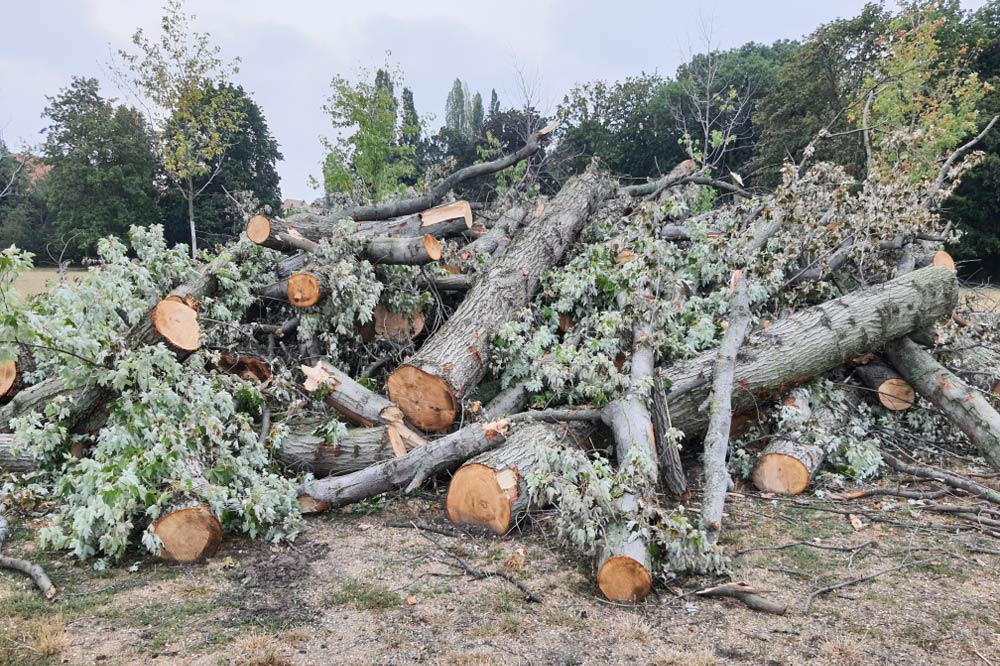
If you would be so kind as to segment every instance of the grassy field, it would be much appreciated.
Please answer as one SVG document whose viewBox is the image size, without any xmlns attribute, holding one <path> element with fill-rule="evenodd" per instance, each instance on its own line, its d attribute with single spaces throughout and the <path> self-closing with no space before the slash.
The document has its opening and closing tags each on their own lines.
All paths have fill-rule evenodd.
<svg viewBox="0 0 1000 666">
<path fill-rule="evenodd" d="M 14 284 L 15 288 L 21 295 L 28 296 L 44 292 L 48 287 L 58 279 L 58 274 L 55 268 L 35 268 L 17 279 Z M 85 269 L 79 268 L 69 268 L 70 279 L 73 279 L 73 273 L 83 273 Z"/>
</svg>

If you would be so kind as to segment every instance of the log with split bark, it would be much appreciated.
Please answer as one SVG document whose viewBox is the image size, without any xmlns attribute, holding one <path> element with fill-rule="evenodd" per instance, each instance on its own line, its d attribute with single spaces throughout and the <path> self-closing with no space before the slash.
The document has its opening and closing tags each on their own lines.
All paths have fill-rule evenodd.
<svg viewBox="0 0 1000 666">
<path fill-rule="evenodd" d="M 274 451 L 276 459 L 285 467 L 297 473 L 308 472 L 319 478 L 355 472 L 392 458 L 404 455 L 413 449 L 426 443 L 420 436 L 401 436 L 394 425 L 379 425 L 371 427 L 353 428 L 330 444 L 325 437 L 316 434 L 317 427 L 322 424 L 312 421 L 292 423 Z"/>
<path fill-rule="evenodd" d="M 993 469 L 1000 469 L 1000 415 L 979 392 L 971 387 L 937 361 L 931 353 L 907 338 L 898 338 L 885 346 L 885 354 L 892 364 L 921 395 L 934 405 L 958 427 L 978 449 Z"/>
<path fill-rule="evenodd" d="M 497 330 L 534 297 L 543 274 L 560 260 L 603 195 L 606 184 L 593 170 L 569 180 L 539 218 L 526 227 L 511 243 L 507 249 L 477 281 L 449 320 L 423 343 L 418 352 L 389 376 L 387 386 L 390 398 L 399 406 L 414 425 L 425 431 L 438 432 L 451 427 L 459 415 L 461 400 L 485 375 L 490 353 L 490 341 Z"/>
</svg>

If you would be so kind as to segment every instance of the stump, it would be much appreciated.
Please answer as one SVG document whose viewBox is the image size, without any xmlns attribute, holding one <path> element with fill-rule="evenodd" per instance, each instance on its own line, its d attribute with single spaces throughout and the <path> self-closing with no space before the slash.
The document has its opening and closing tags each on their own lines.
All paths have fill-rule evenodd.
<svg viewBox="0 0 1000 666">
<path fill-rule="evenodd" d="M 160 557 L 168 562 L 185 563 L 196 562 L 213 556 L 221 545 L 222 527 L 218 519 L 207 506 L 199 503 L 191 503 L 170 510 L 153 524 L 153 531 L 162 543 Z"/>
</svg>

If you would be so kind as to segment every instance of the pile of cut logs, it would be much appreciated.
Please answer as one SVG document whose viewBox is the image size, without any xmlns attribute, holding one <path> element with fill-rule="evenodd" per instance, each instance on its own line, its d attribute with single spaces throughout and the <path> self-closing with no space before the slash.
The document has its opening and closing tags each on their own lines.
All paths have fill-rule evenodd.
<svg viewBox="0 0 1000 666">
<path fill-rule="evenodd" d="M 857 400 L 869 394 L 886 410 L 907 410 L 920 395 L 948 416 L 993 467 L 1000 468 L 1000 419 L 988 394 L 996 390 L 985 369 L 1000 368 L 1000 357 L 987 348 L 974 349 L 970 373 L 951 372 L 944 352 L 934 350 L 934 326 L 952 315 L 960 296 L 953 262 L 941 248 L 917 238 L 885 239 L 885 252 L 916 256 L 885 283 L 864 284 L 751 329 L 747 293 L 753 270 L 733 272 L 730 317 L 721 346 L 678 363 L 658 366 L 649 322 L 635 321 L 623 367 L 631 385 L 653 384 L 652 394 L 628 391 L 604 406 L 552 406 L 533 410 L 525 384 L 488 392 L 492 343 L 499 329 L 535 300 L 546 274 L 571 255 L 584 227 L 609 207 L 627 217 L 638 200 L 689 184 L 712 187 L 715 182 L 684 167 L 666 181 L 632 188 L 618 187 L 596 167 L 570 179 L 548 200 L 510 202 L 477 218 L 468 201 L 443 202 L 456 185 L 531 159 L 552 127 L 541 130 L 517 153 L 455 172 L 425 196 L 323 215 L 303 214 L 284 219 L 255 214 L 246 224 L 246 237 L 285 256 L 274 264 L 274 282 L 260 297 L 281 304 L 282 320 L 246 322 L 260 344 L 222 355 L 222 366 L 249 380 L 268 382 L 276 354 L 285 354 L 282 367 L 293 367 L 304 391 L 315 395 L 351 428 L 334 446 L 327 445 L 310 421 L 295 422 L 272 454 L 289 472 L 310 472 L 315 478 L 299 490 L 302 512 L 325 511 L 394 490 L 412 491 L 428 480 L 451 475 L 445 505 L 449 520 L 505 534 L 540 504 L 530 502 L 525 481 L 534 467 L 533 443 L 554 437 L 586 448 L 603 436 L 617 461 L 642 446 L 656 463 L 652 472 L 663 496 L 688 500 L 693 466 L 701 465 L 701 527 L 715 540 L 721 527 L 723 501 L 732 482 L 725 464 L 731 436 L 769 404 L 797 408 L 801 419 L 835 424 L 844 416 L 815 409 L 805 382 L 834 372 L 869 390 L 852 392 Z M 373 264 L 420 266 L 440 264 L 448 271 L 421 271 L 421 287 L 434 293 L 434 306 L 426 313 L 393 312 L 384 304 L 354 333 L 363 341 L 408 349 L 401 363 L 350 373 L 296 345 L 299 315 L 322 303 L 332 291 L 315 265 L 317 252 L 339 218 L 357 220 L 356 252 Z M 182 359 L 199 349 L 203 332 L 198 303 L 217 288 L 210 263 L 198 279 L 178 286 L 156 303 L 129 335 L 133 345 L 165 343 Z M 609 600 L 636 601 L 649 594 L 653 578 L 648 544 L 623 525 L 611 525 L 597 564 L 596 581 Z M 155 523 L 166 560 L 193 561 L 213 554 L 222 537 L 221 525 L 208 507 L 189 497 L 182 497 Z M 752 481 L 763 492 L 803 493 L 823 461 L 823 450 L 776 436 L 761 450 Z M 25 387 L 22 367 L 11 361 L 0 366 L 0 424 L 41 407 L 66 390 L 58 377 Z M 110 388 L 94 385 L 74 395 L 67 428 L 93 433 L 103 425 L 101 405 L 112 397 Z M 11 434 L 0 434 L 0 470 L 24 471 L 32 462 L 11 452 Z M 733 233 L 761 248 L 768 232 L 750 221 Z M 664 435 L 669 427 L 682 430 L 693 454 L 682 457 Z M 689 243 L 677 220 L 663 224 L 661 237 L 677 243 Z M 238 260 L 250 245 L 245 240 L 223 250 L 224 260 Z M 642 499 L 627 494 L 618 499 L 621 516 Z M 748 199 L 753 195 L 726 183 L 723 196 Z M 812 279 L 821 280 L 844 264 L 831 261 Z"/>
</svg>

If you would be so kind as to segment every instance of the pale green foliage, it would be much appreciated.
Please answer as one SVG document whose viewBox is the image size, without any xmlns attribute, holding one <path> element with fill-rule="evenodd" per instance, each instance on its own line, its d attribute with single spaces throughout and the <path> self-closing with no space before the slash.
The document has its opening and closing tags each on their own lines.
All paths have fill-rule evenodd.
<svg viewBox="0 0 1000 666">
<path fill-rule="evenodd" d="M 555 505 L 557 535 L 560 540 L 587 556 L 592 556 L 603 546 L 611 523 L 623 523 L 631 533 L 640 535 L 649 542 L 656 575 L 663 581 L 684 573 L 717 574 L 726 572 L 728 562 L 721 550 L 707 540 L 704 533 L 690 524 L 681 506 L 675 511 L 664 510 L 655 500 L 655 490 L 650 487 L 648 467 L 654 463 L 637 447 L 632 448 L 632 458 L 615 468 L 601 455 L 588 456 L 577 448 L 562 446 L 554 441 L 536 442 L 534 449 L 538 470 L 527 477 L 526 482 L 534 500 Z M 627 493 L 640 497 L 638 511 L 622 514 L 618 501 Z"/>
<path fill-rule="evenodd" d="M 171 501 L 193 499 L 206 503 L 216 511 L 227 528 L 268 539 L 293 538 L 300 527 L 294 482 L 270 472 L 270 459 L 252 420 L 264 402 L 257 388 L 235 377 L 205 370 L 210 352 L 199 352 L 183 364 L 161 344 L 136 348 L 128 338 L 128 329 L 148 316 L 150 305 L 175 286 L 204 271 L 180 248 L 167 248 L 160 226 L 130 230 L 133 259 L 119 240 L 110 237 L 99 244 L 100 262 L 76 283 L 61 286 L 18 306 L 1 321 L 3 338 L 29 343 L 38 368 L 31 379 L 39 381 L 58 375 L 67 389 L 40 412 L 15 420 L 15 440 L 38 458 L 52 477 L 57 509 L 50 526 L 41 533 L 46 545 L 72 550 L 77 557 L 117 559 Z M 251 300 L 252 271 L 266 262 L 251 259 L 238 264 L 221 257 L 212 264 L 219 289 L 213 297 L 204 299 L 205 310 L 231 323 L 240 318 Z M 96 384 L 107 389 L 107 420 L 89 443 L 88 455 L 79 459 L 68 454 L 74 438 L 65 425 L 76 388 Z M 25 258 L 8 251 L 0 267 L 23 267 Z M 145 531 L 141 542 L 153 553 L 160 547 L 151 532 Z M 221 340 L 222 325 L 209 333 Z"/>
</svg>

